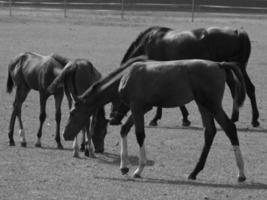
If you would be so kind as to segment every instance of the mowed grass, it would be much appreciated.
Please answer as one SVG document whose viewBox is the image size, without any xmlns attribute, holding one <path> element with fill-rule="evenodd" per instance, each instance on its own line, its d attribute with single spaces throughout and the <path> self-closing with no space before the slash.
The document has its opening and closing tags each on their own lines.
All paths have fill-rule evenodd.
<svg viewBox="0 0 267 200">
<path fill-rule="evenodd" d="M 9 18 L 7 10 L 0 10 L 0 83 L 1 87 L 0 122 L 0 199 L 147 199 L 267 199 L 267 140 L 266 117 L 267 71 L 266 67 L 267 45 L 267 24 L 265 16 L 241 15 L 231 15 L 199 14 L 192 24 L 189 13 L 158 13 L 130 12 L 123 21 L 117 12 L 98 11 L 72 11 L 68 13 L 68 18 L 64 20 L 62 12 L 35 10 L 16 10 L 15 16 Z M 188 30 L 199 27 L 220 26 L 227 26 L 245 29 L 249 33 L 252 43 L 252 52 L 247 71 L 256 87 L 256 93 L 260 116 L 261 127 L 255 129 L 250 126 L 251 112 L 250 103 L 248 97 L 240 113 L 240 120 L 237 124 L 241 147 L 244 156 L 247 181 L 242 184 L 237 184 L 235 159 L 229 141 L 223 131 L 219 128 L 204 170 L 199 174 L 197 181 L 187 181 L 187 176 L 194 167 L 199 157 L 203 142 L 203 133 L 200 116 L 194 103 L 190 103 L 188 107 L 192 124 L 191 128 L 181 128 L 181 113 L 176 109 L 165 109 L 158 128 L 146 128 L 146 141 L 148 164 L 143 173 L 143 179 L 134 180 L 122 177 L 119 170 L 120 133 L 120 126 L 109 127 L 105 143 L 105 153 L 97 155 L 96 159 L 85 158 L 82 153 L 80 159 L 72 158 L 72 143 L 63 141 L 64 150 L 57 150 L 54 139 L 55 133 L 54 108 L 53 98 L 48 99 L 47 112 L 48 116 L 44 126 L 42 140 L 43 148 L 34 148 L 39 121 L 39 97 L 37 92 L 32 91 L 23 105 L 22 114 L 28 144 L 27 148 L 20 148 L 17 124 L 14 135 L 16 147 L 8 147 L 8 129 L 14 94 L 8 95 L 5 91 L 7 75 L 7 67 L 10 59 L 21 52 L 32 51 L 45 55 L 55 52 L 71 58 L 88 58 L 104 76 L 117 68 L 123 55 L 130 44 L 136 37 L 139 32 L 152 25 L 168 26 L 180 30 Z M 135 169 L 138 163 L 138 147 L 133 130 L 129 134 L 130 174 Z M 230 114 L 232 103 L 228 88 L 226 88 L 224 103 L 225 110 Z M 62 107 L 62 131 L 68 116 L 68 109 L 65 98 Z M 146 123 L 148 123 L 155 111 L 146 114 Z M 109 115 L 109 105 L 106 105 L 106 114 Z"/>
</svg>

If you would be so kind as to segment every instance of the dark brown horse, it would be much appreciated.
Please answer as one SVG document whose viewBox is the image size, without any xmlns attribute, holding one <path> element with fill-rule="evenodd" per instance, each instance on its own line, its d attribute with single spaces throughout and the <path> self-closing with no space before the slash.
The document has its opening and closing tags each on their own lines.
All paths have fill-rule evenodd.
<svg viewBox="0 0 267 200">
<path fill-rule="evenodd" d="M 14 147 L 15 143 L 13 137 L 14 128 L 16 117 L 18 118 L 20 128 L 21 146 L 26 146 L 27 145 L 21 117 L 21 109 L 22 105 L 31 89 L 39 91 L 40 97 L 40 117 L 39 115 L 40 124 L 37 135 L 37 141 L 35 145 L 37 147 L 41 147 L 41 142 L 42 130 L 43 124 L 46 118 L 46 103 L 48 98 L 51 94 L 47 92 L 47 88 L 50 84 L 61 71 L 65 65 L 61 65 L 53 56 L 45 56 L 30 52 L 26 52 L 19 55 L 12 60 L 9 65 L 8 69 L 7 92 L 11 93 L 14 86 L 16 86 L 16 92 L 15 99 L 13 105 L 13 109 L 9 126 L 9 145 Z M 56 110 L 56 134 L 55 139 L 57 143 L 57 148 L 63 148 L 60 138 L 61 105 L 64 93 L 64 87 L 59 87 L 54 93 L 55 104 Z M 69 102 L 69 106 L 71 106 L 71 100 L 70 95 L 66 92 Z"/>
<path fill-rule="evenodd" d="M 85 59 L 77 59 L 68 62 L 62 71 L 55 79 L 48 88 L 48 92 L 54 93 L 58 87 L 62 87 L 64 84 L 64 88 L 69 91 L 75 103 L 79 103 L 78 97 L 96 81 L 100 80 L 101 76 L 100 72 L 95 68 L 91 62 Z M 82 142 L 81 150 L 85 150 L 85 155 L 90 157 L 94 157 L 94 155 L 91 144 L 91 138 L 95 146 L 95 152 L 104 152 L 104 140 L 101 138 L 104 138 L 107 132 L 107 122 L 105 115 L 104 107 L 100 107 L 94 112 L 92 116 L 92 121 L 89 116 L 87 123 L 83 128 Z M 74 157 L 79 157 L 79 149 L 77 139 L 76 137 L 73 144 L 74 150 Z M 85 143 L 85 136 L 87 136 L 87 140 Z"/>
<path fill-rule="evenodd" d="M 227 77 L 231 71 L 233 78 L 235 88 L 234 105 L 238 107 L 242 105 L 245 99 L 245 85 L 242 74 L 236 63 L 220 63 L 203 60 L 186 60 L 162 62 L 152 61 L 145 61 L 144 58 L 137 57 L 136 59 L 131 59 L 120 68 L 92 86 L 80 97 L 81 102 L 73 109 L 63 134 L 66 140 L 72 140 L 82 127 L 88 117 L 96 107 L 102 106 L 107 103 L 121 99 L 124 103 L 130 107 L 132 114 L 127 121 L 122 127 L 121 132 L 122 143 L 121 144 L 121 164 L 120 166 L 122 174 L 128 173 L 127 162 L 127 134 L 134 123 L 137 141 L 140 147 L 139 164 L 137 169 L 134 173 L 134 177 L 140 177 L 146 163 L 145 147 L 144 142 L 145 137 L 144 124 L 144 114 L 154 106 L 169 107 L 181 106 L 193 100 L 197 103 L 202 118 L 204 129 L 205 143 L 199 160 L 195 168 L 189 176 L 190 179 L 196 179 L 197 174 L 203 169 L 211 146 L 216 133 L 216 129 L 214 119 L 220 124 L 233 145 L 238 169 L 239 170 L 238 181 L 245 181 L 244 166 L 242 155 L 239 146 L 239 142 L 235 125 L 227 116 L 222 107 L 222 100 Z"/>
<path fill-rule="evenodd" d="M 185 59 L 204 59 L 221 62 L 222 61 L 231 61 L 240 63 L 239 67 L 244 77 L 246 86 L 247 93 L 251 101 L 252 111 L 252 125 L 255 127 L 259 126 L 258 118 L 259 114 L 256 102 L 255 92 L 255 88 L 248 75 L 246 69 L 247 63 L 250 55 L 251 47 L 250 40 L 247 33 L 243 30 L 239 30 L 225 27 L 226 28 L 218 28 L 212 27 L 207 29 L 203 28 L 195 29 L 191 31 L 186 31 L 182 32 L 168 28 L 155 26 L 147 29 L 140 33 L 136 39 L 129 47 L 121 62 L 122 65 L 131 58 L 141 55 L 147 55 L 149 59 L 163 61 Z M 113 102 L 110 124 L 120 124 L 121 120 L 128 111 L 127 106 L 120 106 L 121 110 L 118 110 L 118 105 L 122 102 Z M 183 116 L 183 125 L 187 126 L 191 123 L 188 119 L 188 112 L 185 106 L 180 106 Z M 227 77 L 227 83 L 230 88 L 232 96 L 234 96 L 234 82 L 231 73 Z M 161 118 L 162 112 L 161 108 L 158 107 L 156 115 L 150 123 L 150 125 L 157 125 L 157 121 Z M 232 117 L 232 121 L 238 121 L 239 110 L 233 110 Z"/>
</svg>

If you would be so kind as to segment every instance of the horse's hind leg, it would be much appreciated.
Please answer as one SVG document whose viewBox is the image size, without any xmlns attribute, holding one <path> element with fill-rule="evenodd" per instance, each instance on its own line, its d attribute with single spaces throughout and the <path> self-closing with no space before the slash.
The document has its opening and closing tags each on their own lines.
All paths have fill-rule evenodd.
<svg viewBox="0 0 267 200">
<path fill-rule="evenodd" d="M 255 92 L 255 87 L 251 81 L 246 71 L 243 71 L 244 78 L 246 85 L 247 94 L 249 97 L 251 102 L 252 112 L 252 122 L 251 122 L 253 126 L 254 127 L 258 127 L 260 124 L 258 120 L 259 116 L 259 112 L 257 106 Z"/>
<path fill-rule="evenodd" d="M 188 111 L 185 106 L 180 106 L 180 109 L 183 117 L 182 124 L 184 126 L 188 126 L 192 123 L 188 120 L 188 115 L 189 115 Z"/>
<path fill-rule="evenodd" d="M 22 105 L 26 98 L 28 93 L 29 93 L 29 89 L 25 86 L 25 87 L 22 85 L 17 87 L 16 92 L 15 99 L 13 105 L 13 110 L 11 116 L 9 127 L 9 145 L 11 146 L 15 146 L 15 143 L 13 138 L 14 128 L 16 117 L 18 117 L 20 128 L 19 135 L 20 133 L 21 141 L 21 146 L 26 147 L 27 143 L 26 144 L 25 134 L 21 118 L 21 109 Z"/>
<path fill-rule="evenodd" d="M 203 124 L 204 128 L 204 135 L 205 139 L 204 144 L 201 155 L 197 164 L 195 167 L 195 168 L 189 176 L 188 178 L 191 179 L 195 180 L 199 172 L 204 168 L 206 161 L 208 155 L 216 133 L 216 128 L 215 126 L 213 117 L 205 108 L 198 104 L 199 110 L 201 114 Z"/>
<path fill-rule="evenodd" d="M 230 140 L 234 151 L 237 165 L 238 169 L 238 181 L 241 182 L 245 181 L 246 179 L 246 177 L 244 171 L 244 164 L 241 151 L 240 150 L 239 145 L 239 141 L 235 124 L 229 119 L 221 107 L 215 114 L 215 118 L 216 120 L 221 126 Z"/>
<path fill-rule="evenodd" d="M 233 98 L 237 95 L 234 94 L 238 91 L 235 91 L 235 84 L 237 83 L 235 83 L 233 75 L 231 71 L 227 72 L 227 77 L 226 81 L 230 89 L 231 95 Z M 234 99 L 233 104 L 233 106 L 231 120 L 234 122 L 238 121 L 239 117 L 239 112 L 238 105 L 235 105 L 236 101 Z"/>
<path fill-rule="evenodd" d="M 162 108 L 161 107 L 157 107 L 156 113 L 152 120 L 150 121 L 149 125 L 152 126 L 157 126 L 158 125 L 157 122 L 160 118 L 161 120 L 162 114 Z"/>
<path fill-rule="evenodd" d="M 56 132 L 55 141 L 56 139 L 58 149 L 63 149 L 63 145 L 61 143 L 60 134 L 60 130 L 61 114 L 61 106 L 63 98 L 64 92 L 63 94 L 63 90 L 60 90 L 62 91 L 54 95 L 55 103 L 56 112 L 55 116 L 56 120 Z"/>
<path fill-rule="evenodd" d="M 40 112 L 39 119 L 40 123 L 39 128 L 37 134 L 37 142 L 35 144 L 36 147 L 40 147 L 42 146 L 41 144 L 42 130 L 43 124 L 46 118 L 46 104 L 48 97 L 49 96 L 44 93 L 45 92 L 40 92 L 39 98 L 40 104 Z"/>
</svg>

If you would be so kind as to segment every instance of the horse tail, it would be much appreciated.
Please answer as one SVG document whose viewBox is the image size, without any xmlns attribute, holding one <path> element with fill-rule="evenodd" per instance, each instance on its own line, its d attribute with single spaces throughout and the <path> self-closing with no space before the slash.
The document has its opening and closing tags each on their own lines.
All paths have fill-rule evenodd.
<svg viewBox="0 0 267 200">
<path fill-rule="evenodd" d="M 227 70 L 231 70 L 231 72 L 233 72 L 235 84 L 235 94 L 234 98 L 235 104 L 236 105 L 239 107 L 241 107 L 243 104 L 245 100 L 246 94 L 246 88 L 245 83 L 242 72 L 241 71 L 239 66 L 240 64 L 236 62 L 221 62 L 220 65 L 223 68 Z"/>
<path fill-rule="evenodd" d="M 240 53 L 239 62 L 243 65 L 244 69 L 241 70 L 245 70 L 251 53 L 251 42 L 247 33 L 247 32 L 242 29 L 243 30 L 239 30 L 238 35 L 239 40 L 241 45 L 240 51 L 241 51 Z"/>
<path fill-rule="evenodd" d="M 146 54 L 145 51 L 147 39 L 150 37 L 151 33 L 153 33 L 162 30 L 171 30 L 168 28 L 157 26 L 152 26 L 141 32 L 137 37 L 131 44 L 127 50 L 121 62 L 121 65 L 125 63 L 125 62 L 131 58 L 139 56 L 143 54 Z"/>
<path fill-rule="evenodd" d="M 19 54 L 16 58 L 10 61 L 8 68 L 8 77 L 6 85 L 6 91 L 7 93 L 11 93 L 15 84 L 12 78 L 11 73 L 13 71 L 17 64 L 20 64 L 18 65 L 22 66 L 24 54 Z"/>
<path fill-rule="evenodd" d="M 11 93 L 13 89 L 14 85 L 14 83 L 12 79 L 10 71 L 8 73 L 8 77 L 6 87 L 6 91 L 7 93 Z"/>
<path fill-rule="evenodd" d="M 71 75 L 75 70 L 76 69 L 74 63 L 70 61 L 71 62 L 68 62 L 60 74 L 56 77 L 52 83 L 48 86 L 47 91 L 52 94 L 53 93 L 55 93 L 58 88 L 63 87 L 65 88 L 65 92 L 68 98 L 69 87 L 68 89 L 67 86 L 69 84 L 65 84 L 65 79 L 66 81 L 67 76 Z"/>
</svg>

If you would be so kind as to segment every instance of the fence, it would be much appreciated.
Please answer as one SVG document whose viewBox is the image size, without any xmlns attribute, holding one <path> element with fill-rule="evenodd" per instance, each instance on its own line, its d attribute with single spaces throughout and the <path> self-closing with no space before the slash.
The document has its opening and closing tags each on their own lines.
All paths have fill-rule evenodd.
<svg viewBox="0 0 267 200">
<path fill-rule="evenodd" d="M 267 0 L 0 0 L 0 5 L 7 7 L 9 7 L 9 14 L 12 15 L 12 7 L 34 7 L 57 8 L 62 8 L 64 11 L 64 17 L 67 17 L 67 9 L 100 9 L 121 10 L 121 16 L 123 19 L 124 13 L 128 10 L 143 10 L 184 11 L 192 12 L 192 21 L 194 18 L 194 13 L 197 9 L 198 12 L 239 12 L 262 13 L 267 13 Z"/>
</svg>

